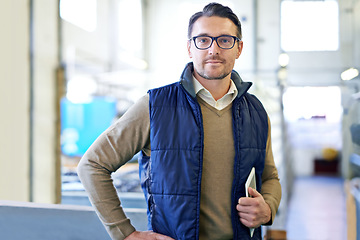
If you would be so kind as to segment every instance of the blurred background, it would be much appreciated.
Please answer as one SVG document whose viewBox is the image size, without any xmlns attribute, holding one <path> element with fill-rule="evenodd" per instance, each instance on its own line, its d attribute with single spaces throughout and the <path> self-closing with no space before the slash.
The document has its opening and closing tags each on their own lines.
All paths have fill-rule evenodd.
<svg viewBox="0 0 360 240">
<path fill-rule="evenodd" d="M 200 0 L 1 0 L 0 5 L 0 75 L 0 112 L 0 212 L 6 205 L 8 212 L 0 220 L 0 229 L 11 225 L 14 207 L 43 208 L 44 204 L 49 208 L 58 207 L 68 210 L 68 206 L 91 207 L 76 173 L 76 167 L 81 157 L 93 141 L 149 89 L 177 81 L 189 58 L 186 49 L 188 20 L 193 13 L 200 11 L 209 2 Z M 254 83 L 251 90 L 263 103 L 271 119 L 273 151 L 283 190 L 283 197 L 274 225 L 263 229 L 264 233 L 279 230 L 286 233 L 288 239 L 360 239 L 360 180 L 360 38 L 360 0 L 221 0 L 217 2 L 230 6 L 242 21 L 244 49 L 235 66 L 243 79 Z M 136 154 L 131 161 L 112 175 L 125 209 L 142 209 L 135 219 L 142 228 L 145 205 L 139 184 Z M 23 211 L 18 214 L 30 214 L 30 219 L 36 219 L 36 214 Z M 42 239 L 29 229 L 36 239 Z M 13 234 L 6 239 L 18 239 Z M 68 221 L 61 217 L 58 222 Z"/>
</svg>

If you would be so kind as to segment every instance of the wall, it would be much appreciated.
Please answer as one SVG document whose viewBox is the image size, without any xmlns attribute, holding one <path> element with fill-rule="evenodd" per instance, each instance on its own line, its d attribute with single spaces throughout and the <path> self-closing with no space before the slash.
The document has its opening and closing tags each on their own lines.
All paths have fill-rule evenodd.
<svg viewBox="0 0 360 240">
<path fill-rule="evenodd" d="M 355 66 L 360 67 L 360 1 L 358 0 L 354 3 L 353 17 L 354 29 L 354 36 L 353 40 L 354 44 L 354 49 L 353 53 L 354 63 Z"/>
<path fill-rule="evenodd" d="M 99 239 L 108 240 L 110 238 L 92 207 L 84 206 L 72 206 L 49 204 L 22 203 L 9 201 L 0 201 L 0 239 L 20 240 L 25 239 L 29 240 L 50 239 L 63 240 L 74 239 L 78 240 Z M 133 225 L 139 230 L 147 230 L 147 220 L 146 209 L 126 208 L 124 210 L 129 218 L 131 218 Z M 21 231 L 18 230 L 21 225 Z"/>
<path fill-rule="evenodd" d="M 59 169 L 56 164 L 56 147 L 58 139 L 56 133 L 56 84 L 57 50 L 57 31 L 58 1 L 31 1 L 27 0 L 17 1 L 5 0 L 0 3 L 1 41 L 0 72 L 2 77 L 0 91 L 1 100 L 0 107 L 2 114 L 0 121 L 0 132 L 2 133 L 0 147 L 0 199 L 21 201 L 56 202 L 58 190 Z M 33 22 L 30 29 L 30 14 L 31 10 Z"/>
<path fill-rule="evenodd" d="M 30 82 L 29 71 L 30 67 L 29 56 L 29 2 L 25 0 L 20 1 L 6 0 L 0 1 L 0 27 L 1 31 L 0 58 L 0 109 L 1 113 L 0 124 L 0 130 L 1 134 L 0 143 L 0 199 L 17 200 L 25 201 L 29 199 L 29 122 L 30 117 L 29 112 L 30 104 L 29 100 L 30 86 Z"/>
</svg>

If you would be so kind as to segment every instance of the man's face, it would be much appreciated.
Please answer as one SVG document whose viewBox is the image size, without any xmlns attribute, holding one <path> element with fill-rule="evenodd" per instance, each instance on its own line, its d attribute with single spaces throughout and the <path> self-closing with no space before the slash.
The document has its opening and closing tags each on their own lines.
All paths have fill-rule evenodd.
<svg viewBox="0 0 360 240">
<path fill-rule="evenodd" d="M 211 80 L 219 80 L 223 79 L 229 75 L 234 67 L 235 61 L 241 54 L 243 44 L 242 41 L 236 43 L 232 49 L 221 49 L 214 40 L 211 47 L 205 50 L 201 50 L 196 48 L 192 40 L 188 42 L 188 53 L 190 58 L 192 58 L 195 70 L 194 74 L 197 79 L 201 78 Z M 236 36 L 237 31 L 237 27 L 230 19 L 214 16 L 210 17 L 201 17 L 194 23 L 191 37 L 207 35 L 205 36 L 217 37 L 223 35 L 227 35 Z"/>
</svg>

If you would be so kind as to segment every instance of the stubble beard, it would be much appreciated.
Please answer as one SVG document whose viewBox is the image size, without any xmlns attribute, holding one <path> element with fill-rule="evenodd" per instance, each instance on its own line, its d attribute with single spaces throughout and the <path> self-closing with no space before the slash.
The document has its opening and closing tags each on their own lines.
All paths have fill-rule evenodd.
<svg viewBox="0 0 360 240">
<path fill-rule="evenodd" d="M 225 73 L 227 72 L 224 72 L 220 74 L 217 76 L 210 76 L 206 74 L 205 70 L 202 72 L 200 72 L 196 70 L 197 74 L 201 77 L 207 80 L 221 80 L 227 77 L 231 72 Z"/>
</svg>

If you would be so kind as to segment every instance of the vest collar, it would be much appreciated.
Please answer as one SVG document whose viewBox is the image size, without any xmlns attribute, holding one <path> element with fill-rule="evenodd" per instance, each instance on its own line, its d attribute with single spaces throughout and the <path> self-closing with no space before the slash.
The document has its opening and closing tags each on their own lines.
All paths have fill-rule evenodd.
<svg viewBox="0 0 360 240">
<path fill-rule="evenodd" d="M 180 78 L 180 83 L 190 95 L 194 98 L 196 98 L 196 95 L 194 87 L 192 81 L 194 68 L 193 67 L 193 63 L 191 62 L 186 65 L 186 66 Z M 231 78 L 237 87 L 238 93 L 237 97 L 239 98 L 240 97 L 248 91 L 252 84 L 251 82 L 243 82 L 243 81 L 239 75 L 234 69 L 231 74 Z"/>
</svg>

